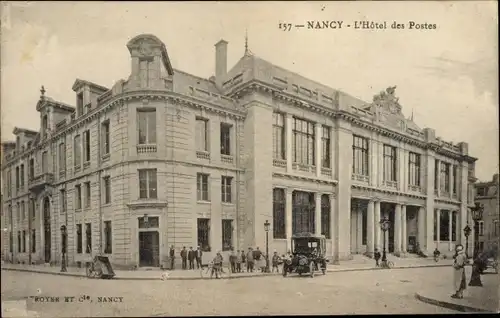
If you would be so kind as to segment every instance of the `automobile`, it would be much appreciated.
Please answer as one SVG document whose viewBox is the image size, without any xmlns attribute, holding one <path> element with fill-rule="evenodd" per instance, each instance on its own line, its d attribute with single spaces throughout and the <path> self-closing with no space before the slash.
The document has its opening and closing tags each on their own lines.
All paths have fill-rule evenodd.
<svg viewBox="0 0 500 318">
<path fill-rule="evenodd" d="M 326 239 L 324 235 L 317 235 L 307 232 L 303 233 L 298 233 L 293 235 L 291 239 L 291 258 L 285 260 L 283 264 L 283 276 L 285 277 L 290 274 L 295 273 L 301 275 L 306 273 L 310 275 L 310 277 L 314 277 L 315 272 L 321 271 L 323 275 L 325 275 L 328 261 L 325 256 L 326 250 Z"/>
</svg>

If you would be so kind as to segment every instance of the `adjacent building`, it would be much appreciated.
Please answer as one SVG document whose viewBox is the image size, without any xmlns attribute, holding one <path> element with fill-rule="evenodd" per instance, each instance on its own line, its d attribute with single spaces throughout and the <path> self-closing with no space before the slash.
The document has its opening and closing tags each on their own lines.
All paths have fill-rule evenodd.
<svg viewBox="0 0 500 318">
<path fill-rule="evenodd" d="M 233 68 L 227 69 L 227 42 L 221 40 L 215 46 L 215 77 L 204 79 L 173 68 L 165 45 L 155 36 L 145 34 L 131 39 L 127 45 L 131 60 L 131 76 L 109 88 L 79 79 L 74 82 L 75 105 L 68 105 L 48 97 L 43 86 L 36 107 L 42 125 L 39 131 L 14 128 L 15 142 L 3 142 L 4 216 L 9 238 L 4 246 L 5 257 L 14 262 L 58 263 L 61 257 L 61 225 L 68 229 L 68 260 L 70 264 L 81 263 L 98 253 L 107 254 L 116 267 L 158 266 L 167 259 L 170 245 L 178 249 L 200 246 L 208 258 L 216 252 L 259 247 L 264 251 L 266 243 L 265 221 L 271 222 L 269 248 L 284 254 L 289 247 L 293 233 L 308 232 L 326 235 L 327 255 L 336 261 L 348 259 L 354 254 L 370 255 L 385 244 L 379 223 L 385 216 L 392 223 L 385 239 L 389 252 L 401 257 L 420 250 L 431 254 L 436 246 L 443 252 L 451 252 L 457 243 L 466 244 L 462 229 L 470 218 L 468 210 L 473 204 L 474 158 L 469 155 L 467 142 L 455 144 L 439 139 L 432 128 L 421 129 L 411 118 L 405 118 L 394 87 L 389 87 L 367 102 L 279 67 L 246 51 Z"/>
<path fill-rule="evenodd" d="M 475 183 L 475 202 L 479 202 L 484 208 L 482 219 L 479 223 L 479 240 L 478 245 L 479 251 L 498 251 L 500 234 L 499 215 L 499 175 L 496 173 L 490 181 Z"/>
</svg>

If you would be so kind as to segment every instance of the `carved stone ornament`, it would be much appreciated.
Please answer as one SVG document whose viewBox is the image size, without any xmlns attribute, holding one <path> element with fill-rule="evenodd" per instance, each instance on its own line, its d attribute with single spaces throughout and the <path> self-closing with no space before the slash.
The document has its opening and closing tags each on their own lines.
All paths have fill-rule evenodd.
<svg viewBox="0 0 500 318">
<path fill-rule="evenodd" d="M 148 43 L 148 41 L 144 40 L 140 42 L 138 51 L 141 56 L 151 56 L 153 53 L 153 51 L 151 43 Z"/>
<path fill-rule="evenodd" d="M 388 87 L 386 90 L 381 92 L 373 97 L 373 102 L 378 105 L 388 109 L 391 113 L 395 114 L 401 111 L 401 107 L 399 103 L 399 98 L 395 96 L 395 92 L 396 86 L 391 86 L 393 87 Z"/>
</svg>

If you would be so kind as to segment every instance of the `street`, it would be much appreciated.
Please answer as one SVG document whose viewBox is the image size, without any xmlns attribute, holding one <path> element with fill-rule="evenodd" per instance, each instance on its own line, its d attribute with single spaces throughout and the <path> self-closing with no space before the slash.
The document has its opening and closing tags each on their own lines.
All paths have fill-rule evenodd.
<svg viewBox="0 0 500 318">
<path fill-rule="evenodd" d="M 59 297 L 59 302 L 50 302 L 57 299 L 42 298 L 48 302 L 36 302 L 32 299 L 28 300 L 28 310 L 35 311 L 42 317 L 142 316 L 245 315 L 339 314 L 420 314 L 453 313 L 453 311 L 420 302 L 414 296 L 416 291 L 432 288 L 437 285 L 452 287 L 450 268 L 417 268 L 411 269 L 376 270 L 338 273 L 329 273 L 325 276 L 319 275 L 313 278 L 294 276 L 285 278 L 281 276 L 259 277 L 228 280 L 142 281 L 114 280 L 103 280 L 9 271 L 2 271 L 2 287 L 1 292 L 3 301 L 24 299 L 30 296 L 49 297 Z M 65 297 L 75 297 L 73 302 L 65 302 Z M 110 297 L 103 300 L 97 297 Z"/>
</svg>

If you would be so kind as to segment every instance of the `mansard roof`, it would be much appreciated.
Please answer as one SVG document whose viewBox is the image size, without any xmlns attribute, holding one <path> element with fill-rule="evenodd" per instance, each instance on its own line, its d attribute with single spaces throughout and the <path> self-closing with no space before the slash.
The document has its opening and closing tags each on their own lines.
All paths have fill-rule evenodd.
<svg viewBox="0 0 500 318">
<path fill-rule="evenodd" d="M 15 127 L 14 128 L 13 133 L 14 135 L 18 135 L 20 133 L 24 133 L 28 135 L 35 135 L 39 132 L 32 130 L 23 128 Z"/>
<path fill-rule="evenodd" d="M 109 90 L 110 89 L 92 82 L 80 79 L 77 78 L 74 83 L 72 87 L 73 92 L 74 91 L 78 90 L 81 86 L 86 85 L 90 86 L 90 87 L 95 89 L 103 93 Z"/>
</svg>

